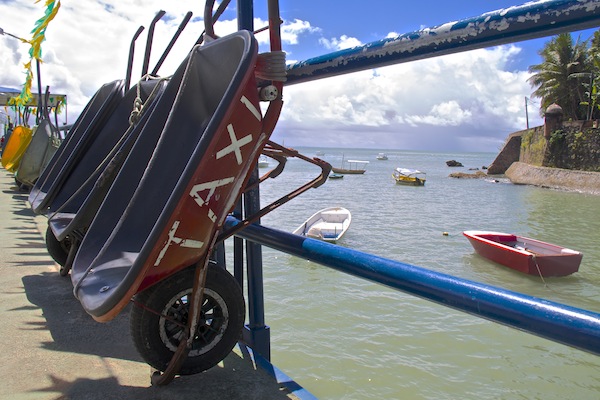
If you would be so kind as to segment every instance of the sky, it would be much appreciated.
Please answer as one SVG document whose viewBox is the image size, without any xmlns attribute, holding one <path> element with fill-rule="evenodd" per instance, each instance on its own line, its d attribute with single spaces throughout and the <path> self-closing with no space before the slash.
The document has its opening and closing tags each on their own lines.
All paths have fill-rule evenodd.
<svg viewBox="0 0 600 400">
<path fill-rule="evenodd" d="M 551 37 L 426 59 L 283 87 L 284 108 L 272 139 L 289 147 L 339 147 L 439 151 L 475 151 L 498 152 L 510 133 L 526 128 L 528 116 L 530 126 L 542 125 L 543 121 L 539 115 L 539 99 L 529 99 L 533 90 L 527 81 L 529 66 L 541 62 L 538 52 Z M 150 62 L 152 69 L 188 11 L 194 14 L 158 73 L 164 77 L 172 74 L 203 30 L 203 2 L 183 0 L 119 0 L 85 1 L 62 0 L 57 16 L 48 26 L 42 49 L 41 81 L 43 87 L 50 86 L 50 92 L 68 95 L 67 113 L 60 116 L 61 120 L 73 123 L 92 96 L 104 84 L 125 76 L 131 39 L 140 25 L 146 28 L 135 43 L 133 78 L 140 78 L 149 24 L 160 9 L 167 13 L 156 25 Z M 376 0 L 364 1 L 280 0 L 283 46 L 288 64 L 342 49 L 524 3 L 510 0 L 468 0 L 407 2 Z M 0 0 L 0 29 L 28 40 L 37 20 L 45 14 L 44 1 L 26 0 Z M 0 37 L 0 86 L 20 89 L 25 80 L 23 64 L 28 61 L 28 45 L 5 35 Z M 236 30 L 236 9 L 234 0 L 215 26 L 215 32 L 222 36 Z M 260 0 L 254 6 L 255 30 L 266 25 L 266 0 Z M 260 32 L 257 37 L 262 46 L 266 46 L 268 35 Z M 573 34 L 587 40 L 593 30 Z"/>
</svg>

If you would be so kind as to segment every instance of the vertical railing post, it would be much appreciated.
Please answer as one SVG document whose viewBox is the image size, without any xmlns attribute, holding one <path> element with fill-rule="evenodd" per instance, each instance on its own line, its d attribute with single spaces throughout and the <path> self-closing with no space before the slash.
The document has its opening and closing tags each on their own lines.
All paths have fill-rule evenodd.
<svg viewBox="0 0 600 400">
<path fill-rule="evenodd" d="M 270 361 L 270 334 L 269 327 L 265 325 L 264 310 L 262 246 L 252 242 L 246 241 L 246 259 L 248 283 L 248 310 L 249 322 L 246 326 L 244 332 L 244 341 L 250 345 L 254 351 Z M 238 0 L 237 4 L 238 8 L 238 29 L 243 29 L 253 31 L 253 0 Z M 247 192 L 243 196 L 243 211 L 246 216 L 256 213 L 260 210 L 260 195 L 258 186 Z M 255 168 L 250 180 L 249 185 L 258 180 L 258 170 Z"/>
<path fill-rule="evenodd" d="M 244 247 L 244 239 L 234 236 L 233 241 L 233 266 L 234 276 L 241 288 L 244 284 L 244 253 L 243 255 Z M 233 215 L 239 219 L 243 219 L 242 202 L 240 198 L 237 203 Z"/>
</svg>

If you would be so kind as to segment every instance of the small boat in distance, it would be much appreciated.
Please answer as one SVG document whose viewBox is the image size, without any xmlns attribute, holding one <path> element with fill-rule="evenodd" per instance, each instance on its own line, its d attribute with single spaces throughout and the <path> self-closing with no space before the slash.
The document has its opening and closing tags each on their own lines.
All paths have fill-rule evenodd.
<svg viewBox="0 0 600 400">
<path fill-rule="evenodd" d="M 333 173 L 329 175 L 329 179 L 342 179 L 344 176 L 345 175 Z"/>
<path fill-rule="evenodd" d="M 388 160 L 388 156 L 384 153 L 378 153 L 378 155 L 376 157 L 377 160 Z"/>
<path fill-rule="evenodd" d="M 401 168 L 396 168 L 392 175 L 396 183 L 400 185 L 417 186 L 425 186 L 426 179 L 419 176 L 426 173 L 415 169 Z"/>
<path fill-rule="evenodd" d="M 325 156 L 325 153 L 324 152 L 319 150 L 320 151 L 318 151 L 314 154 L 317 156 Z"/>
<path fill-rule="evenodd" d="M 261 155 L 258 160 L 258 167 L 261 168 L 265 168 L 269 167 L 269 161 L 267 156 Z"/>
<path fill-rule="evenodd" d="M 368 161 L 354 160 L 350 160 L 344 161 L 344 158 L 342 156 L 342 164 L 341 168 L 332 167 L 332 172 L 339 174 L 364 174 L 366 171 L 366 165 L 370 162 Z M 348 168 L 344 167 L 346 162 L 348 163 Z"/>
<path fill-rule="evenodd" d="M 342 237 L 349 227 L 351 222 L 351 215 L 350 211 L 342 207 L 330 207 L 321 210 L 315 213 L 294 231 L 293 234 L 323 240 L 329 242 L 336 242 Z"/>
<path fill-rule="evenodd" d="M 486 231 L 477 231 L 473 230 L 463 232 L 463 236 L 467 237 L 477 254 L 490 260 L 520 272 L 544 277 L 565 276 L 577 272 L 583 256 L 580 252 L 545 242 L 512 234 Z"/>
</svg>

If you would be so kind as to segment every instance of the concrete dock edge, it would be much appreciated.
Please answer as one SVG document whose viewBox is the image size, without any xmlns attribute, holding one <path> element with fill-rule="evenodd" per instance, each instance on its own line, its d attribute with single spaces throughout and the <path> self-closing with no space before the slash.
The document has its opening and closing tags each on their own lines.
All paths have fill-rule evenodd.
<svg viewBox="0 0 600 400">
<path fill-rule="evenodd" d="M 513 183 L 531 185 L 555 189 L 573 191 L 597 195 L 600 195 L 600 172 L 579 171 L 535 166 L 520 162 L 513 162 L 505 174 Z"/>
<path fill-rule="evenodd" d="M 0 332 L 3 360 L 0 364 L 0 374 L 4 377 L 0 390 L 0 399 L 150 399 L 157 400 L 180 399 L 269 399 L 278 400 L 303 398 L 295 395 L 290 382 L 280 382 L 257 363 L 249 352 L 239 347 L 217 366 L 203 373 L 191 376 L 177 377 L 169 386 L 153 388 L 150 383 L 150 368 L 137 354 L 129 334 L 129 316 L 126 309 L 114 320 L 104 324 L 96 322 L 86 313 L 72 293 L 71 279 L 58 275 L 58 267 L 47 253 L 44 238 L 47 223 L 45 217 L 34 215 L 27 202 L 28 194 L 17 189 L 12 174 L 2 169 L 0 173 L 0 282 L 1 287 L 0 300 L 3 320 L 0 326 Z"/>
</svg>

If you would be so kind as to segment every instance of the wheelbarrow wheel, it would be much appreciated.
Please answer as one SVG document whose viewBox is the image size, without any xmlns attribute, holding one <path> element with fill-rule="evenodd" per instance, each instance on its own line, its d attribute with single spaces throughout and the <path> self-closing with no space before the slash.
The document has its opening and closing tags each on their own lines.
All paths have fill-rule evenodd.
<svg viewBox="0 0 600 400">
<path fill-rule="evenodd" d="M 151 366 L 160 371 L 164 371 L 177 348 L 188 320 L 188 297 L 191 293 L 194 279 L 194 268 L 187 268 L 136 295 L 130 318 L 130 328 L 133 341 L 142 358 Z M 226 270 L 218 266 L 209 263 L 199 323 L 192 346 L 185 361 L 178 374 L 187 375 L 199 373 L 213 367 L 227 356 L 240 338 L 245 318 L 245 304 L 242 291 L 237 282 Z"/>
<path fill-rule="evenodd" d="M 49 225 L 46 230 L 45 239 L 46 245 L 48 252 L 52 259 L 62 267 L 66 263 L 69 251 L 69 244 L 68 240 L 59 241 L 55 236 Z"/>
<path fill-rule="evenodd" d="M 20 191 L 30 191 L 31 189 L 31 187 L 27 184 L 19 180 L 15 177 L 14 179 L 17 187 Z"/>
</svg>

